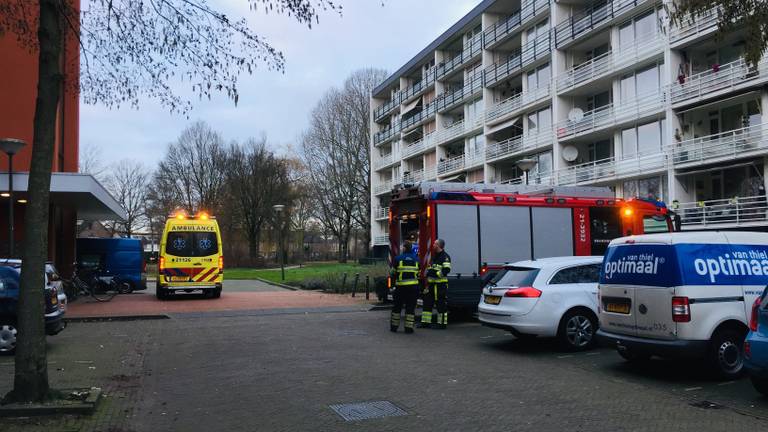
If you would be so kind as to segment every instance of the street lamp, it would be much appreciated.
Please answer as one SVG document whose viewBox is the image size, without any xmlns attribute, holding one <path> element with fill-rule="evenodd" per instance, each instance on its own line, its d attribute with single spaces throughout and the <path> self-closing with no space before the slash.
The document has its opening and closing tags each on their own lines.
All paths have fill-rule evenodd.
<svg viewBox="0 0 768 432">
<path fill-rule="evenodd" d="M 525 185 L 529 184 L 528 175 L 529 171 L 538 163 L 535 159 L 521 159 L 516 162 L 517 167 L 522 170 L 525 174 Z"/>
<path fill-rule="evenodd" d="M 8 212 L 9 212 L 8 221 L 9 226 L 8 231 L 8 242 L 9 246 L 8 251 L 8 258 L 14 258 L 14 207 L 13 184 L 13 156 L 25 146 L 26 142 L 20 139 L 6 138 L 2 138 L 0 141 L 0 149 L 8 155 L 9 162 L 8 175 L 9 188 L 8 195 L 9 199 Z"/>
<path fill-rule="evenodd" d="M 285 205 L 277 204 L 279 205 L 273 205 L 273 209 L 277 215 L 278 223 L 278 242 L 279 246 L 278 248 L 280 256 L 281 278 L 282 281 L 285 281 L 284 260 L 284 255 L 282 243 L 282 214 L 285 208 Z"/>
</svg>

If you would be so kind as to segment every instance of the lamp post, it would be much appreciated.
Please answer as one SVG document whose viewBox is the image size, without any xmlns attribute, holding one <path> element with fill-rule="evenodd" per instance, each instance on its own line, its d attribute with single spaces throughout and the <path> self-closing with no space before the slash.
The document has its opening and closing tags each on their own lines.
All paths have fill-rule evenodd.
<svg viewBox="0 0 768 432">
<path fill-rule="evenodd" d="M 285 280 L 284 261 L 284 255 L 282 241 L 282 214 L 285 208 L 285 205 L 273 205 L 273 209 L 277 215 L 278 223 L 278 252 L 280 255 L 281 279 L 283 281 Z"/>
<path fill-rule="evenodd" d="M 538 162 L 534 159 L 522 159 L 515 162 L 518 168 L 524 171 L 525 175 L 525 185 L 529 185 L 529 180 L 528 176 L 529 172 Z"/>
<path fill-rule="evenodd" d="M 8 175 L 9 190 L 8 193 L 9 200 L 8 213 L 8 245 L 8 258 L 14 258 L 14 205 L 13 182 L 13 156 L 25 146 L 26 142 L 20 139 L 6 138 L 2 138 L 0 141 L 0 149 L 8 155 L 9 162 Z"/>
</svg>

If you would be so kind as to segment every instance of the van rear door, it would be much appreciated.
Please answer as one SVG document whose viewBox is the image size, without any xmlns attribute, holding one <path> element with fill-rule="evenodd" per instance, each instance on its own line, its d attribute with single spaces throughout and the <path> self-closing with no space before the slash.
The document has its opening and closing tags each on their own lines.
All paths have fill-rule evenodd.
<svg viewBox="0 0 768 432">
<path fill-rule="evenodd" d="M 617 273 L 617 263 L 621 263 L 625 256 L 631 252 L 631 245 L 625 244 L 613 245 L 607 249 L 600 275 L 599 295 L 600 327 L 608 332 L 636 336 L 636 320 L 633 310 L 635 302 L 635 287 Z"/>
</svg>

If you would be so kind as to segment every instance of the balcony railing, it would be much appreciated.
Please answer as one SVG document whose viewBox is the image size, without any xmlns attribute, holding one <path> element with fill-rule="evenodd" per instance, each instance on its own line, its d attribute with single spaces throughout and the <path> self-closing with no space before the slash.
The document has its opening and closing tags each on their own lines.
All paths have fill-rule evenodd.
<svg viewBox="0 0 768 432">
<path fill-rule="evenodd" d="M 715 158 L 728 158 L 735 159 L 755 151 L 768 152 L 768 124 L 758 124 L 753 126 L 686 140 L 670 145 L 673 162 L 677 164 L 684 164 L 694 162 L 708 162 Z"/>
<path fill-rule="evenodd" d="M 551 130 L 547 130 L 539 133 L 523 135 L 488 145 L 486 148 L 486 161 L 490 161 L 513 156 L 523 152 L 548 145 L 552 142 L 552 137 Z"/>
<path fill-rule="evenodd" d="M 399 123 L 396 123 L 374 134 L 374 146 L 385 142 L 391 138 L 397 133 L 399 133 L 401 129 Z"/>
<path fill-rule="evenodd" d="M 557 176 L 559 184 L 575 184 L 579 183 L 600 181 L 610 179 L 634 176 L 657 170 L 666 169 L 667 165 L 667 159 L 666 154 L 659 152 L 618 160 L 612 157 L 571 166 L 562 169 L 558 171 Z"/>
<path fill-rule="evenodd" d="M 591 111 L 584 113 L 582 118 L 578 120 L 568 120 L 558 123 L 556 126 L 557 135 L 559 139 L 564 139 L 575 135 L 594 131 L 618 125 L 624 122 L 634 120 L 640 117 L 658 112 L 663 109 L 666 99 L 666 93 L 659 91 L 655 91 L 644 95 L 640 95 L 634 99 L 629 101 L 620 103 L 619 105 L 609 104 Z"/>
<path fill-rule="evenodd" d="M 483 87 L 483 75 L 480 73 L 470 79 L 468 83 L 462 87 L 449 93 L 444 93 L 439 96 L 435 102 L 438 112 L 442 112 L 455 106 L 461 103 L 465 100 L 478 93 Z"/>
<path fill-rule="evenodd" d="M 391 153 L 388 154 L 380 157 L 376 162 L 374 166 L 376 170 L 380 169 L 392 164 L 394 160 L 394 155 Z"/>
<path fill-rule="evenodd" d="M 471 40 L 466 43 L 462 51 L 444 63 L 437 67 L 437 74 L 438 78 L 442 78 L 449 73 L 455 70 L 479 54 L 483 48 L 483 33 L 479 33 L 472 37 Z"/>
<path fill-rule="evenodd" d="M 553 174 L 549 172 L 545 173 L 540 173 L 528 172 L 528 184 L 533 185 L 554 185 L 554 178 Z M 525 176 L 509 178 L 503 178 L 498 182 L 502 184 L 520 185 L 525 183 Z"/>
<path fill-rule="evenodd" d="M 424 74 L 421 80 L 412 86 L 400 92 L 400 102 L 408 102 L 412 98 L 428 88 L 435 81 L 436 77 L 436 67 L 432 67 L 426 72 Z"/>
<path fill-rule="evenodd" d="M 432 167 L 411 171 L 403 176 L 403 183 L 414 183 L 422 181 L 427 181 L 436 179 L 437 172 L 437 168 L 433 165 Z"/>
<path fill-rule="evenodd" d="M 484 76 L 485 86 L 488 87 L 493 85 L 506 78 L 515 72 L 521 70 L 522 66 L 521 54 L 519 50 L 509 55 L 509 59 L 501 63 L 494 64 L 488 67 L 484 72 Z"/>
<path fill-rule="evenodd" d="M 655 33 L 650 37 L 637 41 L 633 44 L 622 47 L 617 51 L 605 53 L 570 69 L 556 77 L 558 93 L 571 89 L 595 79 L 615 73 L 626 67 L 631 66 L 645 59 L 662 52 L 663 36 L 659 33 Z"/>
<path fill-rule="evenodd" d="M 521 62 L 523 66 L 525 66 L 540 58 L 548 57 L 551 52 L 551 42 L 550 31 L 544 34 L 539 36 L 532 40 L 527 41 L 522 50 L 521 55 Z"/>
<path fill-rule="evenodd" d="M 436 102 L 431 102 L 424 107 L 421 111 L 411 116 L 401 120 L 401 129 L 404 130 L 428 120 L 433 117 L 436 112 Z"/>
<path fill-rule="evenodd" d="M 673 45 L 684 39 L 694 36 L 702 35 L 710 32 L 717 28 L 720 13 L 718 8 L 714 8 L 695 18 L 691 17 L 683 18 L 677 25 L 670 28 L 669 35 L 670 44 Z"/>
<path fill-rule="evenodd" d="M 591 7 L 583 12 L 574 15 L 557 25 L 554 30 L 557 49 L 568 43 L 574 41 L 596 29 L 601 27 L 609 22 L 614 18 L 626 12 L 643 3 L 645 3 L 649 0 L 610 0 L 605 3 L 595 7 Z"/>
<path fill-rule="evenodd" d="M 394 180 L 390 179 L 391 180 L 383 180 L 379 181 L 379 183 L 375 185 L 374 190 L 374 194 L 377 194 L 375 195 L 386 193 L 391 191 L 393 187 L 396 183 Z"/>
<path fill-rule="evenodd" d="M 548 82 L 547 84 L 518 94 L 495 104 L 486 114 L 486 121 L 491 122 L 518 111 L 533 103 L 550 96 L 550 86 Z"/>
<path fill-rule="evenodd" d="M 670 87 L 672 102 L 676 103 L 695 98 L 706 98 L 714 92 L 726 89 L 730 89 L 745 83 L 764 81 L 768 75 L 768 61 L 763 60 L 755 67 L 749 67 L 743 59 L 739 59 L 733 62 L 715 67 L 688 77 L 680 85 L 680 82 L 672 83 Z"/>
<path fill-rule="evenodd" d="M 759 223 L 768 221 L 768 202 L 765 195 L 744 197 L 735 197 L 728 199 L 708 200 L 704 201 L 679 203 L 674 211 L 681 216 L 681 226 L 721 225 L 728 224 L 732 226 Z"/>
<path fill-rule="evenodd" d="M 419 140 L 402 148 L 401 152 L 404 158 L 406 158 L 432 147 L 435 145 L 435 135 L 437 135 L 433 132 L 423 136 L 420 140 Z"/>
<path fill-rule="evenodd" d="M 465 155 L 465 168 L 471 168 L 485 163 L 485 152 L 481 151 Z"/>
<path fill-rule="evenodd" d="M 373 240 L 374 245 L 389 245 L 389 237 L 386 235 L 382 236 L 375 236 Z"/>
<path fill-rule="evenodd" d="M 374 120 L 378 121 L 388 114 L 396 107 L 401 103 L 401 92 L 396 92 L 392 99 L 391 99 L 381 106 L 374 110 Z"/>
<path fill-rule="evenodd" d="M 438 175 L 444 175 L 451 172 L 460 170 L 464 169 L 465 165 L 465 157 L 464 154 L 443 160 L 438 163 L 437 172 Z"/>
<path fill-rule="evenodd" d="M 522 6 L 522 9 L 507 18 L 500 21 L 484 32 L 484 38 L 486 49 L 505 39 L 519 29 L 521 25 L 544 10 L 549 7 L 549 0 L 531 0 Z"/>
<path fill-rule="evenodd" d="M 387 207 L 376 207 L 375 209 L 374 207 L 373 215 L 376 220 L 387 219 L 388 217 L 389 208 Z"/>
</svg>

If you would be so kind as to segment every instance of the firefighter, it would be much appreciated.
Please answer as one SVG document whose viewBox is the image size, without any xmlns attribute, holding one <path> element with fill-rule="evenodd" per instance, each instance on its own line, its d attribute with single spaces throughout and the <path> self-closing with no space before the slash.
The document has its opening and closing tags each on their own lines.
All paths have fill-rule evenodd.
<svg viewBox="0 0 768 432">
<path fill-rule="evenodd" d="M 396 333 L 400 325 L 401 315 L 401 311 L 405 306 L 405 320 L 404 327 L 405 333 L 414 333 L 415 309 L 419 291 L 419 281 L 418 277 L 419 269 L 419 263 L 417 255 L 413 251 L 413 247 L 411 242 L 405 241 L 402 248 L 402 253 L 395 258 L 393 264 L 392 272 L 395 288 L 393 296 L 394 302 L 390 322 L 390 330 Z"/>
<path fill-rule="evenodd" d="M 433 319 L 433 307 L 436 303 L 437 313 L 437 322 L 434 328 L 443 329 L 447 329 L 448 317 L 447 292 L 448 286 L 448 281 L 447 277 L 451 270 L 451 261 L 450 256 L 444 251 L 445 243 L 443 239 L 438 239 L 434 242 L 431 263 L 427 270 L 428 286 L 423 292 L 423 309 L 420 327 L 429 327 Z"/>
</svg>

